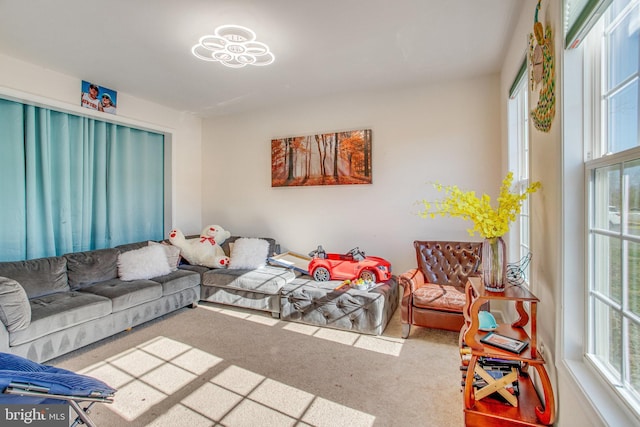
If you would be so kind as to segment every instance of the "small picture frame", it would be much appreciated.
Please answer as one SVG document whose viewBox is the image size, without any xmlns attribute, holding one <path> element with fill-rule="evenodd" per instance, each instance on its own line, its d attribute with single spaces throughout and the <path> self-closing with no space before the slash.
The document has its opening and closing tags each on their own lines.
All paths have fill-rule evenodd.
<svg viewBox="0 0 640 427">
<path fill-rule="evenodd" d="M 480 342 L 494 346 L 504 350 L 518 354 L 522 352 L 528 345 L 528 342 L 520 340 L 503 335 L 494 332 L 490 332 L 486 335 L 480 339 Z"/>
<path fill-rule="evenodd" d="M 111 114 L 117 114 L 117 92 L 99 85 L 83 80 L 81 86 L 81 106 L 87 108 Z"/>
</svg>

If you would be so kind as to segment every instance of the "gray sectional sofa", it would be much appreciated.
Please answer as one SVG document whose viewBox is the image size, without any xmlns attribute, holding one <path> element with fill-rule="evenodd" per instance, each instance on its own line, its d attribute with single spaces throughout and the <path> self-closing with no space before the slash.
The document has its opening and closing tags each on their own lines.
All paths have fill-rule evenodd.
<svg viewBox="0 0 640 427">
<path fill-rule="evenodd" d="M 200 275 L 195 272 L 177 268 L 166 261 L 169 268 L 162 276 L 124 281 L 119 275 L 119 255 L 130 251 L 141 250 L 149 245 L 146 241 L 112 248 L 73 253 L 60 256 L 13 262 L 0 262 L 0 351 L 15 354 L 37 362 L 45 361 L 92 343 L 186 306 L 195 306 L 200 298 Z"/>
<path fill-rule="evenodd" d="M 293 271 L 277 267 L 265 266 L 260 268 L 220 269 L 211 269 L 201 266 L 181 265 L 180 268 L 198 272 L 201 276 L 201 300 L 221 304 L 270 312 L 276 318 L 280 317 L 280 294 L 283 287 L 294 280 L 296 276 Z M 242 236 L 230 236 L 221 246 L 227 256 L 233 260 L 231 247 Z M 279 246 L 273 238 L 264 238 L 259 238 L 268 242 L 267 256 L 279 253 Z M 266 264 L 266 257 L 263 262 Z"/>
<path fill-rule="evenodd" d="M 230 268 L 220 269 L 178 263 L 178 254 L 173 261 L 170 252 L 180 250 L 174 246 L 145 241 L 112 248 L 66 254 L 61 256 L 14 262 L 0 262 L 0 352 L 12 353 L 37 362 L 44 362 L 186 306 L 196 307 L 198 300 L 270 312 L 275 318 L 378 335 L 383 332 L 398 303 L 398 292 L 395 278 L 368 291 L 344 289 L 340 291 L 333 289 L 340 283 L 328 282 L 320 283 L 285 268 L 265 265 L 267 260 L 259 257 L 260 268 L 231 268 L 235 260 L 231 245 L 242 237 L 233 236 L 221 245 L 231 260 Z M 154 275 L 146 271 L 146 277 L 138 277 L 128 268 L 163 264 L 167 271 Z M 278 243 L 272 238 L 259 238 L 268 242 L 268 256 L 279 253 Z M 138 253 L 151 251 L 155 245 L 154 258 L 140 258 Z"/>
</svg>

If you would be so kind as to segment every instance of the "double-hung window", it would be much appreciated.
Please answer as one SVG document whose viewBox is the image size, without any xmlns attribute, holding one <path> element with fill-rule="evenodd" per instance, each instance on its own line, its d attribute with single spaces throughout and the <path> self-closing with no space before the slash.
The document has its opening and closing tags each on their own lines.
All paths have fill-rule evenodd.
<svg viewBox="0 0 640 427">
<path fill-rule="evenodd" d="M 587 70 L 584 81 L 586 140 L 585 178 L 587 223 L 587 276 L 588 288 L 586 305 L 587 333 L 586 357 L 617 393 L 636 413 L 640 413 L 640 129 L 640 0 L 614 0 L 585 40 L 584 55 Z"/>
<path fill-rule="evenodd" d="M 514 175 L 514 187 L 521 193 L 525 192 L 529 185 L 529 143 L 528 118 L 529 114 L 528 101 L 528 80 L 526 74 L 526 61 L 522 66 L 510 90 L 508 105 L 509 146 L 509 169 Z M 530 252 L 529 203 L 528 197 L 523 202 L 521 211 L 511 229 L 508 246 L 512 252 L 508 254 L 511 261 L 522 260 L 522 269 L 524 281 L 529 282 L 529 265 L 526 259 Z"/>
</svg>

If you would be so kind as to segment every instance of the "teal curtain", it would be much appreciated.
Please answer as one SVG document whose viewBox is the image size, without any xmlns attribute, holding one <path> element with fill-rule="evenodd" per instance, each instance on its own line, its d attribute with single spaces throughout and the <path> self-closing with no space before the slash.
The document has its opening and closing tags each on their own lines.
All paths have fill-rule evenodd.
<svg viewBox="0 0 640 427">
<path fill-rule="evenodd" d="M 0 207 L 0 260 L 11 260 L 24 259 L 23 255 L 26 254 L 26 230 L 27 226 L 26 215 L 25 151 L 24 143 L 20 144 L 12 143 L 16 141 L 24 141 L 23 110 L 21 105 L 13 102 L 8 102 L 0 99 L 0 196 L 4 200 Z"/>
<path fill-rule="evenodd" d="M 162 239 L 164 234 L 164 137 L 160 134 L 7 100 L 0 99 L 0 189 L 5 199 L 0 211 L 0 261 L 30 259 L 86 250 L 105 248 L 136 241 Z"/>
</svg>

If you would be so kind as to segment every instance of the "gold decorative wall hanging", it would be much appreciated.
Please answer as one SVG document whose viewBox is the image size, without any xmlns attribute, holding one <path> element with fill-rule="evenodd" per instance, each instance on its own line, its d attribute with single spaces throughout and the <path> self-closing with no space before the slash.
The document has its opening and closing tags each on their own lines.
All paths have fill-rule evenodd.
<svg viewBox="0 0 640 427">
<path fill-rule="evenodd" d="M 548 24 L 545 29 L 540 21 L 539 23 L 539 12 L 541 8 L 541 0 L 539 0 L 535 12 L 535 17 L 533 29 L 533 33 L 529 35 L 529 49 L 530 83 L 532 105 L 535 105 L 531 112 L 531 117 L 535 128 L 543 132 L 549 132 L 555 115 L 555 76 L 553 31 Z"/>
</svg>

